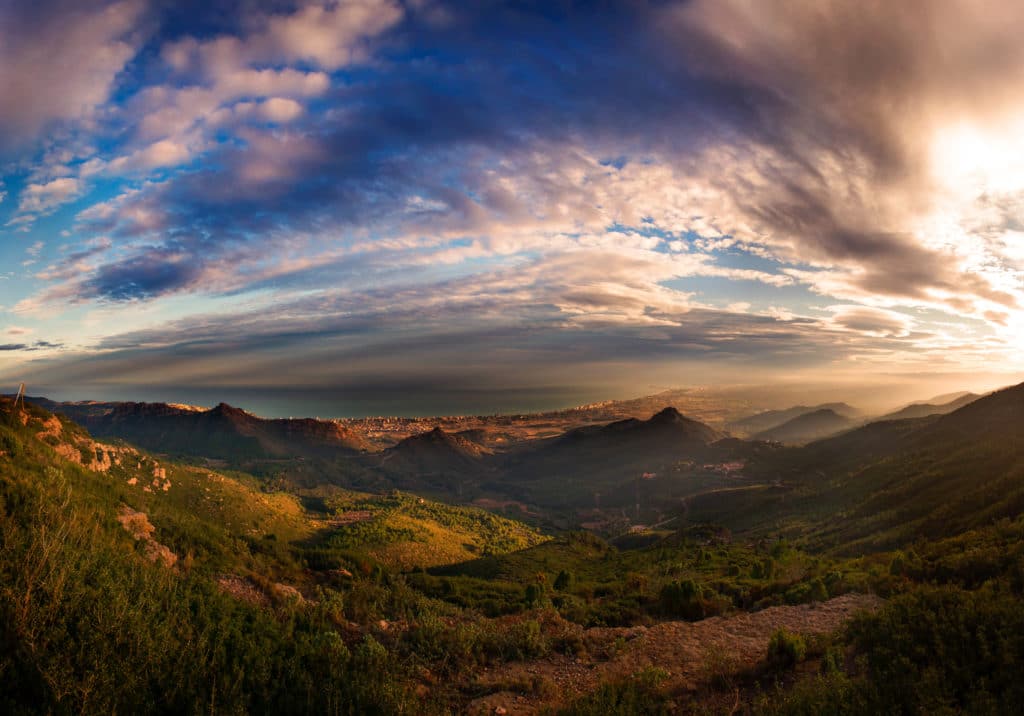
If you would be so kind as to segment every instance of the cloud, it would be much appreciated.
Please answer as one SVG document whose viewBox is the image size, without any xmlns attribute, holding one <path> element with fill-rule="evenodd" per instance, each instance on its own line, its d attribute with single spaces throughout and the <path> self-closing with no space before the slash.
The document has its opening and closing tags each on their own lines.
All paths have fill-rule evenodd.
<svg viewBox="0 0 1024 716">
<path fill-rule="evenodd" d="M 167 141 L 203 125 L 209 131 L 230 117 L 257 116 L 269 122 L 286 123 L 297 119 L 304 111 L 298 100 L 322 95 L 330 86 L 329 72 L 365 60 L 373 39 L 393 26 L 403 17 L 402 7 L 391 0 L 348 0 L 335 3 L 308 3 L 289 14 L 259 14 L 249 19 L 249 31 L 241 35 L 225 34 L 202 40 L 190 37 L 163 45 L 161 59 L 177 74 L 176 82 L 144 89 L 129 105 L 129 114 L 138 117 L 139 137 Z M 246 100 L 231 108 L 232 102 Z"/>
<path fill-rule="evenodd" d="M 402 6 L 393 0 L 346 0 L 332 3 L 308 2 L 292 13 L 270 14 L 250 21 L 257 28 L 243 37 L 223 35 L 205 41 L 187 38 L 163 47 L 163 59 L 178 72 L 196 71 L 215 79 L 233 76 L 240 68 L 299 63 L 306 63 L 325 70 L 333 70 L 365 60 L 369 51 L 368 41 L 396 24 L 403 16 Z"/>
<path fill-rule="evenodd" d="M 468 285 L 468 292 L 440 302 L 431 290 L 405 291 L 399 297 L 368 293 L 334 297 L 324 296 L 278 307 L 291 318 L 283 322 L 261 310 L 241 314 L 196 316 L 165 327 L 109 337 L 96 355 L 70 357 L 57 364 L 35 368 L 30 378 L 39 384 L 62 374 L 64 380 L 134 380 L 145 374 L 161 376 L 161 380 L 216 384 L 241 370 L 256 381 L 273 372 L 290 375 L 294 384 L 311 385 L 337 375 L 338 364 L 365 380 L 419 376 L 420 381 L 460 373 L 494 387 L 498 371 L 507 385 L 538 377 L 555 365 L 574 366 L 581 370 L 626 363 L 656 364 L 671 358 L 676 361 L 712 360 L 769 365 L 781 355 L 789 360 L 800 351 L 809 362 L 832 350 L 829 343 L 817 341 L 811 322 L 748 317 L 744 321 L 727 313 L 694 310 L 672 325 L 616 321 L 609 324 L 587 321 L 566 330 L 563 314 L 549 306 L 509 304 L 511 287 L 500 288 L 484 296 Z M 217 359 L 228 349 L 238 358 L 232 366 Z M 601 306 L 621 309 L 610 296 L 600 298 Z M 403 356 L 418 356 L 413 364 Z"/>
<path fill-rule="evenodd" d="M 905 337 L 909 335 L 914 325 L 914 321 L 907 315 L 893 311 L 865 306 L 847 305 L 831 306 L 828 310 L 832 312 L 831 323 L 838 328 L 881 337 Z"/>
<path fill-rule="evenodd" d="M 60 177 L 44 183 L 31 183 L 24 188 L 20 195 L 17 218 L 29 215 L 45 214 L 51 212 L 61 205 L 77 199 L 83 191 L 83 185 L 80 179 L 69 177 Z"/>
<path fill-rule="evenodd" d="M 16 343 L 0 344 L 0 352 L 14 352 L 18 351 L 29 352 L 40 351 L 50 349 L 59 349 L 63 348 L 63 344 L 40 340 L 32 343 Z"/>
<path fill-rule="evenodd" d="M 218 158 L 224 172 L 199 172 L 150 202 L 146 216 L 171 208 L 193 226 L 212 212 L 248 213 L 249 204 L 272 195 L 280 217 L 260 213 L 272 229 L 286 224 L 301 229 L 325 221 L 380 227 L 380 217 L 397 217 L 396 205 L 437 208 L 418 215 L 420 226 L 382 227 L 390 233 L 425 229 L 480 235 L 543 214 L 550 224 L 559 209 L 591 231 L 599 219 L 637 225 L 646 217 L 665 230 L 725 235 L 782 262 L 813 264 L 835 287 L 841 275 L 846 299 L 876 294 L 907 303 L 980 313 L 1018 302 L 1017 294 L 997 287 L 990 273 L 972 272 L 914 232 L 914 210 L 928 203 L 920 187 L 927 182 L 909 169 L 924 150 L 910 141 L 917 115 L 906 118 L 883 111 L 894 100 L 851 65 L 884 24 L 910 22 L 899 9 L 855 23 L 847 38 L 842 6 L 831 6 L 823 18 L 803 4 L 790 4 L 786 16 L 804 31 L 772 35 L 775 24 L 760 11 L 738 4 L 695 3 L 658 11 L 574 17 L 573 38 L 561 66 L 514 54 L 506 37 L 483 24 L 494 19 L 464 11 L 435 35 L 418 38 L 426 48 L 451 42 L 476 63 L 446 65 L 433 60 L 380 72 L 367 84 L 339 88 L 331 98 L 339 119 L 319 118 L 289 134 L 240 131 L 244 143 L 224 147 Z M 677 193 L 648 216 L 632 210 L 622 182 L 601 194 L 593 190 L 594 171 L 558 151 L 548 167 L 557 186 L 543 187 L 536 167 L 516 156 L 532 157 L 568 140 L 593 157 L 609 139 L 643 153 L 648 175 L 658 168 Z M 295 16 L 274 16 L 247 36 L 183 42 L 164 51 L 169 62 L 182 71 L 200 72 L 217 83 L 265 58 L 296 59 L 283 37 L 325 11 L 305 9 Z M 676 41 L 658 48 L 615 47 L 598 74 L 592 64 L 610 48 L 593 46 L 595 34 L 622 20 L 652 37 L 671 29 Z M 935 49 L 891 51 L 875 60 L 897 85 L 928 95 L 922 75 Z M 539 43 L 555 40 L 556 27 L 530 15 L 523 28 Z M 847 74 L 853 76 L 859 111 L 831 91 Z M 588 108 L 620 102 L 624 93 L 644 114 L 592 112 Z M 835 57 L 830 72 L 810 66 L 803 38 L 822 56 Z M 822 289 L 814 271 L 796 270 L 787 274 Z M 390 24 L 356 25 L 368 36 L 380 32 Z M 537 94 L 560 98 L 546 105 L 528 99 Z M 356 57 L 343 37 L 340 57 Z M 209 89 L 211 108 L 222 101 L 218 91 Z M 763 52 L 771 72 L 752 61 Z M 332 61 L 312 59 L 314 66 L 332 68 Z M 147 113 L 147 121 L 161 122 L 159 112 Z M 956 24 L 940 20 L 944 33 Z M 181 117 L 198 117 L 194 107 Z M 167 96 L 185 97 L 192 88 Z"/>
<path fill-rule="evenodd" d="M 303 114 L 303 107 L 297 102 L 290 99 L 278 97 L 274 97 L 265 100 L 258 105 L 258 110 L 261 116 L 270 121 L 283 124 L 294 120 Z"/>
<path fill-rule="evenodd" d="M 980 9 L 977 2 L 958 0 L 940 5 L 912 2 L 855 12 L 843 2 L 814 3 L 791 1 L 776 5 L 699 1 L 663 8 L 663 31 L 673 38 L 672 47 L 697 74 L 747 86 L 750 97 L 759 97 L 761 120 L 751 137 L 762 154 L 752 172 L 749 163 L 738 168 L 747 174 L 728 181 L 745 189 L 733 208 L 733 224 L 746 223 L 754 236 L 784 258 L 806 260 L 823 268 L 837 267 L 845 276 L 846 295 L 868 294 L 980 315 L 994 305 L 1019 306 L 1020 292 L 999 289 L 1000 276 L 971 267 L 971 255 L 956 245 L 939 241 L 921 226 L 932 213 L 947 211 L 948 196 L 939 189 L 950 164 L 935 166 L 931 159 L 937 147 L 948 146 L 948 126 L 991 126 L 995 120 L 1023 111 L 1020 94 L 1013 90 L 1024 76 L 1024 52 L 1014 38 L 1024 26 L 1024 16 L 1016 8 Z M 971 253 L 990 252 L 988 247 L 975 245 Z"/>
<path fill-rule="evenodd" d="M 87 119 L 109 98 L 118 74 L 135 54 L 142 40 L 136 26 L 143 10 L 143 3 L 129 0 L 117 2 L 56 2 L 5 4 L 0 10 L 0 95 L 5 99 L 0 106 L 0 153 L 14 151 L 23 142 L 35 139 L 51 123 Z"/>
<path fill-rule="evenodd" d="M 115 159 L 105 168 L 107 172 L 144 171 L 177 166 L 187 163 L 195 153 L 184 143 L 168 139 L 164 139 L 153 143 L 135 152 L 128 156 Z"/>
</svg>

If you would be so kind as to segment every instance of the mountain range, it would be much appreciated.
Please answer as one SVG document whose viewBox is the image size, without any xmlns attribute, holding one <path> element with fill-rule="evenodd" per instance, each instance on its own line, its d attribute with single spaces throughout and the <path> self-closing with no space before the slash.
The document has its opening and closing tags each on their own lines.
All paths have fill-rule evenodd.
<svg viewBox="0 0 1024 716">
<path fill-rule="evenodd" d="M 781 519 L 776 499 L 820 513 L 840 504 L 869 512 L 887 524 L 918 519 L 939 509 L 935 498 L 965 473 L 956 452 L 992 444 L 992 453 L 1009 455 L 1011 439 L 997 447 L 992 438 L 1017 419 L 995 409 L 1011 399 L 1019 387 L 980 398 L 972 393 L 959 394 L 945 403 L 918 403 L 863 426 L 852 407 L 841 403 L 813 409 L 802 406 L 753 416 L 742 424 L 747 428 L 784 420 L 748 439 L 736 439 L 669 406 L 645 420 L 632 418 L 568 429 L 556 437 L 518 440 L 496 449 L 487 426 L 455 432 L 438 428 L 414 434 L 378 451 L 356 430 L 336 421 L 305 419 L 263 419 L 223 403 L 209 409 L 152 403 L 91 403 L 59 404 L 42 398 L 29 400 L 78 420 L 99 438 L 116 438 L 165 455 L 221 461 L 226 466 L 305 488 L 328 482 L 345 488 L 379 491 L 395 487 L 458 502 L 498 500 L 525 504 L 560 523 L 594 508 L 606 517 L 628 509 L 634 518 L 665 519 L 679 499 L 687 500 L 687 510 L 740 526 L 760 513 L 766 519 Z M 1002 475 L 1007 464 L 988 453 L 974 463 Z M 901 503 L 920 492 L 922 509 L 891 507 L 896 494 Z M 743 509 L 733 510 L 732 499 L 740 499 Z M 987 484 L 988 476 L 979 476 L 975 485 Z M 775 443 L 806 447 L 771 448 Z M 849 538 L 854 519 L 844 526 Z M 995 410 L 1002 418 L 987 419 Z"/>
</svg>

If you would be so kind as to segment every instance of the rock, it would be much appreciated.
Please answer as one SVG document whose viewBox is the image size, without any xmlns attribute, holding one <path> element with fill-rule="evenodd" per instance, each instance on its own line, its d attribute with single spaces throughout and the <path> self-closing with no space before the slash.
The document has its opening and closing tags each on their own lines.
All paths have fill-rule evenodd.
<svg viewBox="0 0 1024 716">
<path fill-rule="evenodd" d="M 146 514 L 131 508 L 126 505 L 122 505 L 118 512 L 117 520 L 134 540 L 143 542 L 143 553 L 146 559 L 168 568 L 174 567 L 179 557 L 167 547 L 154 539 L 153 534 L 156 529 L 150 522 Z"/>
<path fill-rule="evenodd" d="M 274 593 L 279 599 L 291 600 L 299 602 L 303 602 L 305 601 L 300 591 L 293 586 L 281 583 L 273 583 L 272 588 Z"/>
<path fill-rule="evenodd" d="M 145 513 L 132 509 L 126 505 L 122 505 L 118 512 L 117 520 L 128 533 L 136 540 L 149 539 L 155 529 L 148 519 L 148 517 Z"/>
</svg>

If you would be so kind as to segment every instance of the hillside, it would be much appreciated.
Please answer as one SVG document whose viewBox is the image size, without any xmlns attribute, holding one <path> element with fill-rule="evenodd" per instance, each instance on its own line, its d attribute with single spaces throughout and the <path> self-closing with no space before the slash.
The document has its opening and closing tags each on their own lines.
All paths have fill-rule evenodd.
<svg viewBox="0 0 1024 716">
<path fill-rule="evenodd" d="M 385 496 L 345 493 L 336 494 L 327 500 L 329 509 L 316 536 L 303 544 L 304 555 L 309 563 L 320 568 L 335 569 L 345 566 L 351 569 L 368 562 L 399 571 L 458 563 L 488 555 L 500 555 L 541 544 L 546 538 L 534 529 L 478 508 L 454 506 L 406 494 L 396 492 Z"/>
<path fill-rule="evenodd" d="M 1024 446 L 1017 437 L 1024 428 L 1024 383 L 975 400 L 947 415 L 872 423 L 841 435 L 769 456 L 751 469 L 751 474 L 779 485 L 775 488 L 724 494 L 709 494 L 690 503 L 691 514 L 698 518 L 712 518 L 747 527 L 788 525 L 807 539 L 848 552 L 901 546 L 920 536 L 936 539 L 1019 515 L 1024 508 Z"/>
<path fill-rule="evenodd" d="M 250 713 L 320 711 L 326 698 L 344 713 L 444 713 L 470 699 L 480 668 L 572 652 L 580 627 L 566 617 L 611 619 L 626 625 L 646 611 L 660 616 L 663 602 L 638 584 L 628 586 L 629 596 L 642 611 L 631 612 L 600 595 L 582 612 L 567 600 L 562 617 L 547 598 L 529 557 L 514 581 L 494 582 L 489 592 L 503 597 L 478 599 L 475 582 L 401 571 L 427 566 L 495 559 L 544 548 L 546 539 L 533 530 L 481 510 L 454 507 L 399 493 L 377 496 L 326 490 L 312 513 L 293 495 L 262 492 L 254 480 L 159 460 L 133 448 L 96 442 L 80 427 L 32 406 L 23 412 L 6 401 L 0 405 L 0 578 L 0 614 L 4 614 L 4 649 L 0 654 L 0 701 L 11 714 L 41 703 L 88 713 L 146 711 L 153 698 L 186 711 L 192 705 Z M 791 553 L 783 569 L 753 577 L 767 598 L 805 601 L 828 563 Z M 711 563 L 685 539 L 672 544 L 674 556 L 702 583 L 717 579 L 737 565 L 759 565 L 765 558 L 742 547 Z M 614 584 L 632 561 L 597 541 L 583 542 L 575 562 L 558 558 L 556 568 L 597 569 L 606 585 Z M 697 601 L 671 601 L 672 609 L 734 609 L 732 598 L 709 593 Z M 634 562 L 652 575 L 664 573 L 660 549 Z M 597 651 L 586 658 L 599 665 L 608 659 Z M 550 583 L 566 590 L 553 572 Z M 497 693 L 502 682 L 485 687 Z M 539 571 L 550 568 L 542 556 Z M 231 685 L 219 680 L 231 672 Z"/>
<path fill-rule="evenodd" d="M 311 501 L 317 509 L 305 509 L 299 495 L 268 490 L 264 483 L 240 472 L 229 474 L 154 457 L 131 446 L 107 444 L 93 440 L 86 431 L 66 419 L 35 409 L 25 417 L 26 427 L 36 430 L 34 439 L 44 442 L 62 458 L 116 483 L 130 499 L 125 504 L 161 523 L 164 519 L 204 531 L 212 524 L 234 537 L 218 539 L 225 545 L 238 538 L 258 545 L 261 553 L 266 545 L 262 540 L 272 540 L 278 557 L 293 552 L 285 561 L 297 567 L 294 558 L 307 559 L 312 551 L 322 558 L 326 550 L 343 547 L 350 568 L 357 559 L 371 559 L 399 569 L 444 564 L 535 545 L 544 539 L 535 529 L 477 508 L 446 505 L 410 495 L 378 496 L 326 487 L 302 493 L 319 496 Z M 292 576 L 308 587 L 312 582 L 296 568 Z M 456 445 L 474 450 L 466 439 L 447 436 Z M 222 407 L 213 411 L 196 411 L 199 415 L 232 413 Z M 141 409 L 146 414 L 163 413 L 163 406 Z M 282 563 L 272 569 L 281 574 Z"/>
<path fill-rule="evenodd" d="M 545 459 L 586 458 L 595 453 L 616 454 L 618 460 L 629 461 L 642 452 L 647 455 L 670 456 L 682 455 L 695 448 L 703 447 L 725 437 L 722 433 L 704 424 L 685 417 L 674 408 L 669 407 L 662 410 L 647 420 L 627 419 L 600 426 L 593 426 L 574 429 L 557 438 L 542 443 L 532 448 L 531 453 Z"/>
<path fill-rule="evenodd" d="M 564 431 L 553 437 L 495 443 L 493 430 L 471 429 L 454 432 L 438 427 L 410 436 L 378 452 L 355 452 L 368 444 L 356 429 L 333 421 L 301 420 L 265 420 L 223 403 L 211 409 L 147 403 L 54 403 L 39 398 L 37 402 L 76 416 L 98 435 L 117 438 L 167 455 L 188 458 L 207 468 L 239 470 L 255 476 L 264 484 L 292 490 L 314 490 L 327 483 L 344 489 L 374 493 L 398 489 L 457 503 L 513 504 L 536 524 L 568 526 L 574 522 L 577 509 L 593 507 L 595 492 L 604 495 L 600 503 L 609 509 L 637 503 L 635 482 L 642 474 L 658 475 L 657 481 L 646 480 L 642 488 L 644 508 L 654 519 L 663 513 L 661 505 L 707 481 L 708 476 L 692 467 L 707 461 L 722 463 L 744 459 L 754 448 L 738 441 L 722 441 L 723 434 L 668 407 L 647 420 L 627 419 Z M 692 464 L 687 469 L 665 469 L 681 460 Z M 553 474 L 562 481 L 543 479 Z"/>
<path fill-rule="evenodd" d="M 857 425 L 857 421 L 840 414 L 830 408 L 824 408 L 801 414 L 774 427 L 751 436 L 755 440 L 773 441 L 788 444 L 802 444 L 826 437 L 848 429 Z"/>
<path fill-rule="evenodd" d="M 261 496 L 229 478 L 182 471 L 129 449 L 97 443 L 78 427 L 30 405 L 24 410 L 0 399 L 0 613 L 2 620 L 0 659 L 0 703 L 5 713 L 74 712 L 84 713 L 149 712 L 156 701 L 170 711 L 227 710 L 242 712 L 283 712 L 326 699 L 360 708 L 359 690 L 381 680 L 366 670 L 366 658 L 315 646 L 326 620 L 302 621 L 272 609 L 294 602 L 295 587 L 277 582 L 304 573 L 271 536 L 306 535 L 295 500 Z M 297 657 L 269 646 L 287 641 L 306 657 Z M 265 683 L 267 672 L 276 674 L 287 687 Z M 336 678 L 349 682 L 343 689 L 331 685 Z M 226 673 L 233 674 L 233 685 L 222 681 Z M 250 603 L 258 595 L 264 607 Z"/>
</svg>

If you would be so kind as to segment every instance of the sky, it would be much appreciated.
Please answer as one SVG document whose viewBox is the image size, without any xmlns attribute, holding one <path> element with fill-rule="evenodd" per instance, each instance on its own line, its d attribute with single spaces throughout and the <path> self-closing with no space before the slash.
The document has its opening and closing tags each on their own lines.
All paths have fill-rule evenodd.
<svg viewBox="0 0 1024 716">
<path fill-rule="evenodd" d="M 177 400 L 214 404 L 224 397 L 280 415 L 311 410 L 334 415 L 526 410 L 649 393 L 672 386 L 788 382 L 900 385 L 948 382 L 951 389 L 1015 382 L 1024 362 L 1024 7 L 993 1 L 687 0 L 656 2 L 446 2 L 442 0 L 251 1 L 247 0 L 0 0 L 0 390 L 21 382 L 57 398 Z"/>
</svg>

